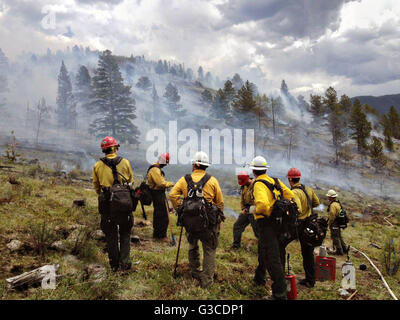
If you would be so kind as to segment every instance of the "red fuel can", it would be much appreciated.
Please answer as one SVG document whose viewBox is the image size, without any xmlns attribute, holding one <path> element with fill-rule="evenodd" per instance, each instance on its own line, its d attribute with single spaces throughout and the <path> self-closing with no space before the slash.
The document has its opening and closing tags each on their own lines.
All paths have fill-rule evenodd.
<svg viewBox="0 0 400 320">
<path fill-rule="evenodd" d="M 287 298 L 290 300 L 295 300 L 297 297 L 297 293 L 296 280 L 294 275 L 286 275 L 285 277 L 287 285 Z"/>
<path fill-rule="evenodd" d="M 316 264 L 316 280 L 321 281 L 330 280 L 335 281 L 336 275 L 336 258 L 332 257 L 326 257 L 316 256 L 315 262 Z"/>
</svg>

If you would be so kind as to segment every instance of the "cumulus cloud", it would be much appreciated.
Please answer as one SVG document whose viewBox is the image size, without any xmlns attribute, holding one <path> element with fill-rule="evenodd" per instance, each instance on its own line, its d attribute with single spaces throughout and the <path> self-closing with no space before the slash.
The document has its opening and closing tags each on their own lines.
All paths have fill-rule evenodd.
<svg viewBox="0 0 400 320">
<path fill-rule="evenodd" d="M 399 63 L 400 9 L 395 0 L 332 0 L 328 1 L 296 0 L 281 1 L 277 0 L 248 1 L 244 0 L 192 0 L 188 1 L 172 0 L 137 1 L 121 0 L 66 0 L 60 3 L 48 0 L 27 1 L 19 0 L 3 0 L 3 10 L 0 14 L 0 42 L 3 50 L 11 59 L 24 50 L 43 54 L 49 46 L 53 51 L 77 44 L 101 50 L 109 49 L 118 54 L 143 54 L 150 60 L 166 59 L 184 63 L 196 71 L 199 65 L 223 80 L 237 72 L 244 78 L 256 83 L 260 90 L 267 92 L 279 87 L 282 77 L 296 93 L 308 93 L 310 89 L 337 84 L 337 90 L 356 95 L 368 88 L 372 94 L 396 93 L 396 85 L 399 81 L 400 67 Z M 56 21 L 54 28 L 43 28 L 43 19 L 50 13 L 55 13 Z M 381 92 L 387 88 L 395 92 Z"/>
</svg>

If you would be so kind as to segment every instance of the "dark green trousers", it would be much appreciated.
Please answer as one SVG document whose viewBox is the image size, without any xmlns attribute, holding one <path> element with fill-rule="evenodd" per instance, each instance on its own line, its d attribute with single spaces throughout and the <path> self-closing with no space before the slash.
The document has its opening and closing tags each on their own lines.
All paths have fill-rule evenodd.
<svg viewBox="0 0 400 320">
<path fill-rule="evenodd" d="M 305 273 L 305 279 L 311 283 L 315 285 L 315 270 L 314 251 L 314 247 L 307 245 L 302 235 L 304 234 L 304 229 L 306 225 L 304 221 L 299 220 L 300 224 L 298 228 L 299 240 L 301 248 L 301 252 L 303 260 L 303 266 Z M 280 251 L 281 249 L 281 261 L 285 271 L 287 270 L 286 265 L 286 250 L 287 245 L 295 239 L 286 239 L 281 242 Z"/>
<path fill-rule="evenodd" d="M 130 264 L 130 240 L 131 231 L 133 224 L 133 215 L 131 214 L 123 217 L 113 217 L 105 215 L 101 215 L 101 221 L 100 226 L 105 235 L 110 266 L 114 269 L 118 269 L 121 264 L 128 265 Z"/>
<path fill-rule="evenodd" d="M 241 213 L 234 224 L 233 229 L 233 247 L 239 248 L 241 245 L 241 238 L 242 234 L 247 226 L 251 224 L 254 234 L 258 239 L 258 235 L 257 228 L 253 214 L 243 214 Z"/>
<path fill-rule="evenodd" d="M 333 240 L 333 246 L 335 247 L 336 251 L 336 253 L 340 254 L 344 254 L 346 252 L 347 248 L 347 246 L 343 239 L 340 227 L 333 225 L 330 227 L 332 242 Z"/>
<path fill-rule="evenodd" d="M 258 246 L 258 266 L 256 270 L 254 280 L 258 283 L 265 283 L 266 279 L 265 275 L 267 269 L 272 281 L 272 294 L 275 299 L 286 300 L 287 298 L 287 286 L 285 278 L 284 269 L 282 265 L 280 254 L 280 246 L 279 237 L 270 221 L 266 218 L 262 218 L 257 220 L 256 221 L 257 229 L 259 233 Z"/>
<path fill-rule="evenodd" d="M 152 197 L 154 210 L 153 215 L 153 238 L 161 239 L 167 237 L 167 232 L 169 221 L 169 219 L 166 207 L 166 201 L 165 190 L 151 190 Z"/>
<path fill-rule="evenodd" d="M 192 276 L 199 279 L 202 287 L 207 288 L 212 285 L 215 269 L 215 263 L 216 251 L 218 244 L 219 237 L 219 233 L 218 226 L 215 226 L 208 234 L 196 235 L 186 233 L 187 238 L 189 245 L 189 250 L 188 254 L 189 264 L 191 270 Z M 201 264 L 200 260 L 199 241 L 201 241 L 203 250 L 203 258 L 202 271 L 200 268 Z"/>
</svg>

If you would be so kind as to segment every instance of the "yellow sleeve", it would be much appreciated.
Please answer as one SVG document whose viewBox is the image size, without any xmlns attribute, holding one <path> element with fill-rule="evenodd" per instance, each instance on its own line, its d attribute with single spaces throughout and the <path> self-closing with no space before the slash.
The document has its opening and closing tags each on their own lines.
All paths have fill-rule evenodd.
<svg viewBox="0 0 400 320">
<path fill-rule="evenodd" d="M 224 204 L 223 195 L 217 179 L 215 179 L 215 190 L 216 188 L 215 202 L 216 206 L 222 211 L 224 210 Z"/>
<path fill-rule="evenodd" d="M 254 201 L 256 208 L 256 214 L 261 215 L 270 215 L 271 203 L 267 196 L 267 192 L 265 192 L 265 189 L 262 183 L 255 183 L 254 188 L 253 194 L 254 196 Z"/>
<path fill-rule="evenodd" d="M 330 207 L 328 218 L 328 224 L 329 226 L 333 223 L 337 216 L 340 209 L 336 204 L 337 203 L 332 203 Z"/>
<path fill-rule="evenodd" d="M 180 199 L 180 196 L 184 194 L 184 191 L 186 182 L 183 176 L 174 186 L 170 192 L 169 195 L 169 199 L 170 199 L 174 209 L 177 209 L 182 203 L 182 199 Z"/>
<path fill-rule="evenodd" d="M 317 207 L 321 204 L 320 203 L 319 199 L 314 191 L 312 191 L 312 204 L 313 208 Z"/>
<path fill-rule="evenodd" d="M 290 200 L 291 198 L 292 200 L 295 196 L 292 190 L 289 188 L 283 183 L 278 179 L 279 182 L 281 186 L 283 193 L 283 197 Z"/>
<path fill-rule="evenodd" d="M 149 171 L 148 175 L 148 179 L 151 178 L 156 187 L 160 189 L 164 189 L 169 188 L 173 186 L 173 183 L 165 180 L 165 179 L 161 173 L 161 170 L 158 168 L 154 167 Z"/>
<path fill-rule="evenodd" d="M 101 191 L 100 188 L 100 184 L 96 171 L 96 166 L 94 166 L 93 171 L 93 185 L 95 190 L 98 195 L 99 195 Z"/>
<path fill-rule="evenodd" d="M 126 159 L 127 163 L 128 177 L 127 177 L 129 182 L 133 184 L 134 182 L 133 172 L 129 161 L 127 160 Z"/>
<path fill-rule="evenodd" d="M 299 213 L 303 212 L 302 211 L 302 207 L 300 199 L 297 194 L 294 193 L 295 197 L 294 195 L 294 202 L 296 203 Z"/>
<path fill-rule="evenodd" d="M 245 208 L 244 201 L 244 195 L 245 191 L 244 187 L 241 191 L 241 200 L 240 202 L 242 212 Z"/>
</svg>

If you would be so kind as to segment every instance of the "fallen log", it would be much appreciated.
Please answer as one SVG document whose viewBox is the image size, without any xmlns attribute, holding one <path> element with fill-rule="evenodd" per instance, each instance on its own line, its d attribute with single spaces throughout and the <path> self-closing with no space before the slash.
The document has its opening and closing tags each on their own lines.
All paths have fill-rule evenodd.
<svg viewBox="0 0 400 320">
<path fill-rule="evenodd" d="M 54 274 L 54 282 L 56 277 L 56 272 L 60 266 L 58 263 L 53 265 L 46 265 L 36 269 L 23 273 L 23 274 L 6 279 L 7 285 L 9 289 L 12 289 L 26 285 L 32 285 L 36 283 L 42 282 L 42 287 L 46 288 L 45 287 L 45 283 L 46 285 L 49 278 L 51 286 L 51 275 Z"/>
</svg>

